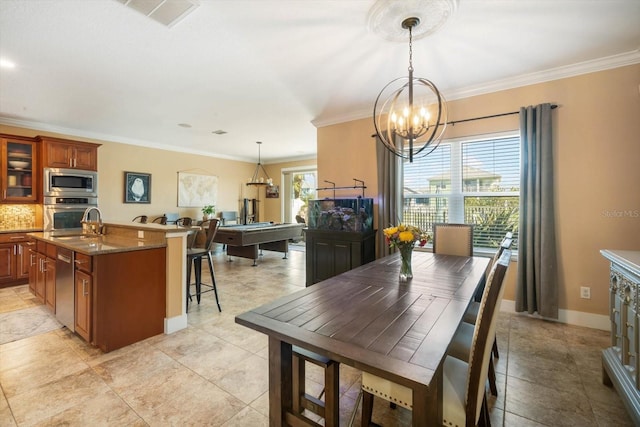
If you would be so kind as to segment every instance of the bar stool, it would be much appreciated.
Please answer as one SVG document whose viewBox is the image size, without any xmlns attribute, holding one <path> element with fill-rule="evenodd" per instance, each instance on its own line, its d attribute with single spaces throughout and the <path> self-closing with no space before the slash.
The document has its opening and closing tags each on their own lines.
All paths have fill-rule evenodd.
<svg viewBox="0 0 640 427">
<path fill-rule="evenodd" d="M 207 237 L 204 247 L 200 248 L 191 247 L 187 248 L 187 285 L 186 289 L 187 301 L 187 312 L 189 302 L 193 299 L 190 293 L 191 281 L 191 268 L 193 263 L 195 271 L 195 276 L 196 298 L 199 305 L 202 293 L 213 291 L 215 293 L 216 301 L 219 310 L 221 313 L 221 308 L 218 297 L 216 284 L 211 253 L 214 242 L 213 241 L 219 226 L 219 219 L 211 219 L 207 231 Z M 211 285 L 202 282 L 202 260 L 205 256 L 207 259 L 212 282 Z M 212 288 L 202 292 L 202 285 Z M 197 239 L 193 239 L 194 243 Z"/>
<path fill-rule="evenodd" d="M 296 346 L 292 346 L 292 365 L 293 371 L 292 386 L 293 402 L 292 415 L 298 422 L 307 423 L 313 425 L 319 424 L 302 414 L 305 409 L 323 418 L 325 427 L 339 426 L 339 363 L 328 358 Z M 324 369 L 324 389 L 318 398 L 306 393 L 305 388 L 305 362 L 310 362 Z M 324 393 L 324 401 L 320 400 Z"/>
</svg>

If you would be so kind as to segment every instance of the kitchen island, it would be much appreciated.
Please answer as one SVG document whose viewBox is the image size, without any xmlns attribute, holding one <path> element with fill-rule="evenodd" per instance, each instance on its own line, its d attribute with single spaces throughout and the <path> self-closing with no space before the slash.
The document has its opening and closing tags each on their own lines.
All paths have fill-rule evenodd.
<svg viewBox="0 0 640 427">
<path fill-rule="evenodd" d="M 186 327 L 184 295 L 186 264 L 186 236 L 191 232 L 188 228 L 155 224 L 105 223 L 103 235 L 84 234 L 77 232 L 29 233 L 38 242 L 31 257 L 39 261 L 33 263 L 34 272 L 30 276 L 30 286 L 43 290 L 45 304 L 57 315 L 73 306 L 72 320 L 62 322 L 70 329 L 105 352 L 111 351 L 160 333 L 169 333 Z M 70 261 L 73 265 L 73 291 L 57 285 L 56 265 L 65 267 Z M 58 292 L 65 301 L 56 301 Z M 73 296 L 72 302 L 68 299 L 69 291 Z"/>
</svg>

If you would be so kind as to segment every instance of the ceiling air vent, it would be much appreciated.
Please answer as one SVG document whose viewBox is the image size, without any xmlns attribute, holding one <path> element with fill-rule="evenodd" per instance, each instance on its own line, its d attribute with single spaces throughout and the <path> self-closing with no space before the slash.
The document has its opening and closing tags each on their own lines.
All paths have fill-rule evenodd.
<svg viewBox="0 0 640 427">
<path fill-rule="evenodd" d="M 195 9 L 199 4 L 197 0 L 115 0 L 145 15 L 166 26 L 171 27 Z"/>
</svg>

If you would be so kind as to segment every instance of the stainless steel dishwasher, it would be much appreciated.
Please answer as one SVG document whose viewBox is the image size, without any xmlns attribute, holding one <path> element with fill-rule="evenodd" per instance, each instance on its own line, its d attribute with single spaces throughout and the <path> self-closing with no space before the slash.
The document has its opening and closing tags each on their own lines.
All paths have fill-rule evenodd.
<svg viewBox="0 0 640 427">
<path fill-rule="evenodd" d="M 74 252 L 68 249 L 59 247 L 57 249 L 56 274 L 56 318 L 71 331 L 75 331 L 75 297 L 74 274 Z"/>
</svg>

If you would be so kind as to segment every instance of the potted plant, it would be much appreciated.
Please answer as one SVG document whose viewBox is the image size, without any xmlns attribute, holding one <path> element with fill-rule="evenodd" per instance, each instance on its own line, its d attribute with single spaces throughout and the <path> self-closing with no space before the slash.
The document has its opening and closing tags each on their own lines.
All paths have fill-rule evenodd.
<svg viewBox="0 0 640 427">
<path fill-rule="evenodd" d="M 215 207 L 215 205 L 206 205 L 202 208 L 203 216 L 203 220 L 208 220 L 213 218 L 216 212 Z"/>
</svg>

